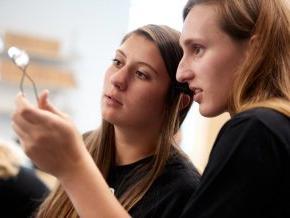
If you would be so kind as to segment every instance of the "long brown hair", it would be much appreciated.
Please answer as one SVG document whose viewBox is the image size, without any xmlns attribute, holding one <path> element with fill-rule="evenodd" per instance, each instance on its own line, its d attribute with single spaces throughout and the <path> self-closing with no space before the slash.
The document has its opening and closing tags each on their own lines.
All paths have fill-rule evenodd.
<svg viewBox="0 0 290 218">
<path fill-rule="evenodd" d="M 200 4 L 209 4 L 215 6 L 219 14 L 219 23 L 222 30 L 230 36 L 233 40 L 240 41 L 249 40 L 249 48 L 246 59 L 243 64 L 239 69 L 229 100 L 229 112 L 233 114 L 254 107 L 268 107 L 279 111 L 290 116 L 290 24 L 289 9 L 286 0 L 239 0 L 235 1 L 231 0 L 189 0 L 184 9 L 183 14 L 184 20 L 193 6 Z"/>
<path fill-rule="evenodd" d="M 154 43 L 158 48 L 165 64 L 168 73 L 171 80 L 171 86 L 168 91 L 165 108 L 165 113 L 157 146 L 155 152 L 153 160 L 138 171 L 141 171 L 147 168 L 148 172 L 143 177 L 133 183 L 134 184 L 119 197 L 119 201 L 123 205 L 125 209 L 130 210 L 135 204 L 141 200 L 152 184 L 162 171 L 169 157 L 175 153 L 182 154 L 174 145 L 174 141 L 173 137 L 179 128 L 187 113 L 192 102 L 186 107 L 181 109 L 181 105 L 182 91 L 191 96 L 191 93 L 187 85 L 181 84 L 177 82 L 175 77 L 178 64 L 182 57 L 183 53 L 179 43 L 180 33 L 166 26 L 154 25 L 146 25 L 131 32 L 122 39 L 123 44 L 131 35 L 136 34 L 144 37 Z M 110 168 L 115 164 L 115 143 L 114 126 L 107 121 L 103 120 L 101 127 L 97 130 L 84 137 L 84 141 L 96 164 L 102 173 L 105 179 L 107 179 Z M 65 192 L 59 185 L 56 190 L 48 197 L 39 210 L 37 217 L 79 217 Z"/>
</svg>

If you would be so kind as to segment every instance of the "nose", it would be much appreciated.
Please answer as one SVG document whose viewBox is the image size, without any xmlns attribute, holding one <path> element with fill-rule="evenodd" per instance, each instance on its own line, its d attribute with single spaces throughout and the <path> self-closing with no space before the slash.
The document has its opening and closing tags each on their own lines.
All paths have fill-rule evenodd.
<svg viewBox="0 0 290 218">
<path fill-rule="evenodd" d="M 112 85 L 116 88 L 121 91 L 124 91 L 127 87 L 128 74 L 128 70 L 124 67 L 122 68 L 117 71 L 112 74 L 114 75 L 111 75 L 110 81 Z"/>
<path fill-rule="evenodd" d="M 189 83 L 189 82 L 192 78 L 193 80 L 194 74 L 190 66 L 190 65 L 187 60 L 183 57 L 180 62 L 177 69 L 176 78 L 178 82 L 183 83 Z"/>
</svg>

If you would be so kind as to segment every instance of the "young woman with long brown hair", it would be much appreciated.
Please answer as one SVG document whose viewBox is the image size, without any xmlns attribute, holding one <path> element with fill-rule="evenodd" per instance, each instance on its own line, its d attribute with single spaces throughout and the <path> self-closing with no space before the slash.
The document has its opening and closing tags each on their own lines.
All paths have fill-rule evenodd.
<svg viewBox="0 0 290 218">
<path fill-rule="evenodd" d="M 206 167 L 201 179 L 201 184 L 198 190 L 194 193 L 181 217 L 209 218 L 207 217 L 238 218 L 252 217 L 259 218 L 290 217 L 290 202 L 289 198 L 290 190 L 290 84 L 290 16 L 289 9 L 285 0 L 189 0 L 184 10 L 184 25 L 180 42 L 184 52 L 177 74 L 178 82 L 187 82 L 193 93 L 193 98 L 199 105 L 200 112 L 203 116 L 210 117 L 226 112 L 230 112 L 231 118 L 222 128 L 215 142 Z"/>
<path fill-rule="evenodd" d="M 134 217 L 175 217 L 180 214 L 191 193 L 195 191 L 199 181 L 199 174 L 189 160 L 185 157 L 176 144 L 173 137 L 179 128 L 192 102 L 191 93 L 187 85 L 176 82 L 176 72 L 178 64 L 182 56 L 182 50 L 179 44 L 180 33 L 166 26 L 146 25 L 126 35 L 116 53 L 111 65 L 106 72 L 102 102 L 102 112 L 103 122 L 100 128 L 85 135 L 83 141 L 73 126 L 70 120 L 47 101 L 46 91 L 40 96 L 39 109 L 31 106 L 23 96 L 18 96 L 17 102 L 18 106 L 13 118 L 15 130 L 18 134 L 27 153 L 40 168 L 56 176 L 59 180 L 60 184 L 39 209 L 37 217 L 99 217 L 118 217 L 122 214 L 115 213 L 106 206 L 112 202 L 116 206 L 115 195 L 123 207 Z M 106 190 L 102 196 L 98 188 L 99 184 L 103 184 Z M 101 175 L 102 175 L 110 187 L 106 186 Z M 110 193 L 109 188 L 115 193 Z"/>
</svg>

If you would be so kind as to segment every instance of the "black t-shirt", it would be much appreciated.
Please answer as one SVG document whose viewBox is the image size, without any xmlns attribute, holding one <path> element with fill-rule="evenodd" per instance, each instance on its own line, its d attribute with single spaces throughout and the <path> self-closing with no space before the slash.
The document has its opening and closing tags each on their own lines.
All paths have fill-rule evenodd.
<svg viewBox="0 0 290 218">
<path fill-rule="evenodd" d="M 21 167 L 19 172 L 17 176 L 7 179 L 0 179 L 0 218 L 26 218 L 31 216 L 45 198 L 49 191 L 48 189 L 36 175 L 32 169 L 28 168 Z"/>
<path fill-rule="evenodd" d="M 189 201 L 183 213 L 182 217 L 205 218 L 286 218 L 290 217 L 290 119 L 284 115 L 271 109 L 261 108 L 256 108 L 238 114 L 225 124 L 218 136 L 211 153 L 208 164 L 201 179 L 201 185 Z"/>
<path fill-rule="evenodd" d="M 192 193 L 195 191 L 199 183 L 200 175 L 190 161 L 178 154 L 174 154 L 168 161 L 162 174 L 157 178 L 144 196 L 129 212 L 132 217 L 140 218 L 145 217 L 155 217 L 157 218 L 168 217 L 172 218 L 180 216 L 181 212 Z M 121 196 L 127 189 L 130 184 L 133 183 L 145 174 L 146 172 L 137 173 L 136 169 L 137 169 L 153 160 L 153 156 L 152 156 L 128 165 L 116 166 L 111 170 L 108 179 L 108 183 L 110 187 L 114 188 L 116 197 Z"/>
</svg>

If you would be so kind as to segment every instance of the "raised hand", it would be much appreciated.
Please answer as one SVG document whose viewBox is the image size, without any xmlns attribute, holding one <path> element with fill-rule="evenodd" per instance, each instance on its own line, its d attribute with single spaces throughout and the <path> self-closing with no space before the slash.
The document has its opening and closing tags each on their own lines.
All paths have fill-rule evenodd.
<svg viewBox="0 0 290 218">
<path fill-rule="evenodd" d="M 12 117 L 12 126 L 19 137 L 25 152 L 39 168 L 59 178 L 65 176 L 73 170 L 80 166 L 84 160 L 89 155 L 84 145 L 82 138 L 70 118 L 55 107 L 48 101 L 48 92 L 44 90 L 39 97 L 38 107 L 36 107 L 29 102 L 22 94 L 18 94 L 16 98 L 16 109 Z"/>
</svg>

